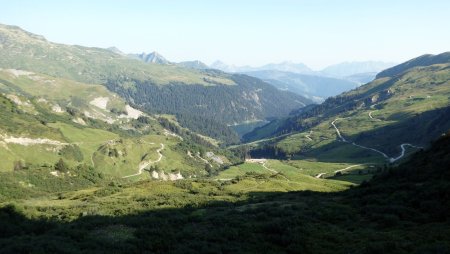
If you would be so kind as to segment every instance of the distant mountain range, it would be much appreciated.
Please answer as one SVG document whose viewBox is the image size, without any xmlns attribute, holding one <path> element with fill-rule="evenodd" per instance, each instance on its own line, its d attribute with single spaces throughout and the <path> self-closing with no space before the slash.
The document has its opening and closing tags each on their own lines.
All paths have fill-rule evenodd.
<svg viewBox="0 0 450 254">
<path fill-rule="evenodd" d="M 450 128 L 449 107 L 448 99 L 450 94 L 449 78 L 450 74 L 450 51 L 437 55 L 424 55 L 387 69 L 379 73 L 376 80 L 355 89 L 327 99 L 322 104 L 310 106 L 292 112 L 290 117 L 278 119 L 247 134 L 243 138 L 248 141 L 252 141 L 260 139 L 267 140 L 272 137 L 283 137 L 279 139 L 273 139 L 272 147 L 261 145 L 260 150 L 266 152 L 273 148 L 277 148 L 277 154 L 295 154 L 305 156 L 305 154 L 332 154 L 339 155 L 342 144 L 346 146 L 349 155 L 349 145 L 353 146 L 355 153 L 367 152 L 367 158 L 371 155 L 375 159 L 393 162 L 402 157 L 402 152 L 406 146 L 418 148 L 427 146 L 431 140 L 436 139 Z"/>
<path fill-rule="evenodd" d="M 310 75 L 323 76 L 343 78 L 357 74 L 368 73 L 377 73 L 396 64 L 392 62 L 371 61 L 351 62 L 345 62 L 331 65 L 319 71 L 314 71 L 306 65 L 302 63 L 294 63 L 289 61 L 285 61 L 280 63 L 271 63 L 257 67 L 245 66 L 228 65 L 221 61 L 217 61 L 208 66 L 211 68 L 218 69 L 227 72 L 241 72 L 264 71 L 271 70 L 296 73 L 301 74 L 306 74 Z"/>
<path fill-rule="evenodd" d="M 240 73 L 259 78 L 281 90 L 293 92 L 311 99 L 316 102 L 321 102 L 328 97 L 337 95 L 345 91 L 347 91 L 374 80 L 377 73 L 395 65 L 395 63 L 389 62 L 373 61 L 347 62 L 331 65 L 319 71 L 314 71 L 305 64 L 286 61 L 279 63 L 270 63 L 258 67 L 230 65 L 218 60 L 210 65 L 208 65 L 198 60 L 186 61 L 177 63 L 169 61 L 156 51 L 151 53 L 129 54 L 127 56 L 131 58 L 140 60 L 144 62 L 163 65 L 177 65 L 184 68 L 200 70 L 215 69 L 230 73 Z M 114 47 L 108 48 L 108 50 L 121 55 L 127 55 Z"/>
<path fill-rule="evenodd" d="M 202 67 L 201 62 L 172 63 L 156 52 L 133 55 L 124 54 L 116 48 L 91 48 L 53 43 L 40 36 L 34 35 L 19 28 L 0 24 L 0 68 L 21 70 L 91 84 L 100 84 L 105 86 L 111 91 L 123 97 L 129 105 L 133 106 L 149 114 L 169 114 L 176 115 L 182 126 L 199 133 L 225 142 L 238 142 L 238 136 L 226 125 L 234 125 L 254 121 L 259 121 L 277 117 L 286 116 L 293 110 L 312 103 L 308 98 L 286 91 L 282 91 L 256 78 L 238 74 L 229 74 L 214 69 L 200 70 L 191 67 Z"/>
<path fill-rule="evenodd" d="M 304 64 L 300 63 L 284 62 L 277 64 L 272 63 L 257 67 L 228 65 L 220 61 L 216 61 L 209 67 L 228 72 L 235 72 L 242 73 L 262 79 L 271 84 L 279 89 L 293 92 L 310 98 L 317 102 L 322 102 L 326 97 L 334 96 L 357 87 L 358 86 L 369 82 L 373 80 L 378 72 L 394 65 L 394 63 L 377 62 L 373 61 L 357 62 L 346 62 L 330 66 L 320 71 L 314 71 Z"/>
<path fill-rule="evenodd" d="M 349 90 L 356 88 L 359 83 L 343 79 L 320 76 L 273 70 L 264 70 L 260 71 L 243 72 L 248 75 L 259 78 L 265 81 L 279 89 L 289 91 L 306 96 L 317 102 L 321 102 L 324 98 L 336 95 Z"/>
<path fill-rule="evenodd" d="M 359 74 L 377 73 L 383 70 L 391 67 L 397 64 L 392 62 L 368 61 L 363 61 L 361 62 L 345 62 L 329 66 L 320 71 L 322 75 L 343 78 L 354 75 Z"/>
<path fill-rule="evenodd" d="M 377 74 L 377 72 L 367 72 L 363 73 L 358 73 L 354 74 L 344 77 L 345 80 L 353 82 L 359 84 L 365 84 L 370 82 L 374 80 Z"/>
<path fill-rule="evenodd" d="M 270 63 L 259 67 L 243 66 L 228 65 L 220 61 L 216 61 L 210 65 L 210 68 L 217 69 L 227 72 L 241 72 L 239 73 L 258 71 L 271 70 L 296 73 L 303 74 L 314 74 L 315 72 L 309 68 L 309 67 L 302 63 L 295 63 L 287 61 L 276 64 L 277 63 Z"/>
</svg>

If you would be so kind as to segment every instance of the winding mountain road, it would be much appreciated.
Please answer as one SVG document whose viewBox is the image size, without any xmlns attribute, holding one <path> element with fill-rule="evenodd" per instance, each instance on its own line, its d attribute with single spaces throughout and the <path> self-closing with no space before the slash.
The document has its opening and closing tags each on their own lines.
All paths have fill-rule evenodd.
<svg viewBox="0 0 450 254">
<path fill-rule="evenodd" d="M 200 153 L 197 153 L 196 156 L 206 164 L 210 165 L 211 166 L 213 165 L 207 160 L 200 156 Z"/>
<path fill-rule="evenodd" d="M 320 173 L 316 176 L 314 177 L 316 178 L 320 178 L 327 173 Z"/>
<path fill-rule="evenodd" d="M 334 173 L 336 173 L 344 171 L 354 167 L 361 166 L 364 164 L 358 164 L 356 165 L 352 165 L 342 169 L 335 170 Z M 319 173 L 319 174 L 314 177 L 316 178 L 320 178 L 324 175 L 328 173 Z"/>
<path fill-rule="evenodd" d="M 404 147 L 408 146 L 420 149 L 424 147 L 422 147 L 413 145 L 408 143 L 404 143 L 400 145 L 401 149 L 401 154 L 397 157 L 390 157 L 386 154 L 376 149 L 357 144 L 355 142 L 351 142 L 345 139 L 342 135 L 340 131 L 335 124 L 335 123 L 338 119 L 337 117 L 335 120 L 331 122 L 331 124 L 334 128 L 335 129 L 338 136 L 342 142 L 348 143 L 353 145 L 364 149 L 373 151 L 378 153 L 384 157 L 391 163 L 392 163 L 404 157 L 406 148 Z"/>
<path fill-rule="evenodd" d="M 313 131 L 311 130 L 310 129 L 310 133 L 304 136 L 310 141 L 313 141 L 311 137 L 309 136 L 312 135 Z"/>
<path fill-rule="evenodd" d="M 331 124 L 334 128 L 338 136 L 341 140 L 343 142 L 348 142 L 341 134 L 340 130 L 339 130 L 335 124 L 335 123 L 338 119 L 337 117 L 335 120 L 331 122 Z"/>
<path fill-rule="evenodd" d="M 424 147 L 415 146 L 411 144 L 407 143 L 401 144 L 401 150 L 402 150 L 400 155 L 399 156 L 394 158 L 390 158 L 390 162 L 392 163 L 400 159 L 404 156 L 405 152 L 405 146 L 408 146 L 419 149 L 421 149 Z"/>
<path fill-rule="evenodd" d="M 362 164 L 358 164 L 356 165 L 348 166 L 348 167 L 334 171 L 334 173 L 336 173 L 344 171 L 354 167 L 361 166 L 362 166 Z"/>
<path fill-rule="evenodd" d="M 375 111 L 370 111 L 369 114 L 368 114 L 371 119 L 377 121 L 383 121 L 380 119 L 374 118 L 372 115 L 372 113 Z"/>
<path fill-rule="evenodd" d="M 279 174 L 279 172 L 273 169 L 269 168 L 266 164 L 268 161 L 267 159 L 263 158 L 259 159 L 247 159 L 246 162 L 253 163 L 257 163 L 261 165 L 262 165 L 263 168 L 275 174 Z M 291 181 L 287 177 L 282 174 L 279 175 L 281 176 L 288 181 Z"/>
<path fill-rule="evenodd" d="M 265 169 L 273 173 L 277 174 L 278 172 L 276 170 L 270 169 L 271 168 L 267 167 L 266 162 L 267 164 L 267 160 L 263 162 L 262 165 Z"/>
<path fill-rule="evenodd" d="M 155 151 L 158 153 L 158 159 L 154 161 L 149 160 L 145 162 L 141 162 L 138 167 L 138 173 L 122 177 L 123 178 L 127 178 L 135 176 L 138 176 L 142 174 L 144 170 L 148 165 L 160 162 L 163 157 L 163 156 L 161 153 L 161 152 L 165 147 L 163 143 L 160 143 L 161 147 Z"/>
</svg>

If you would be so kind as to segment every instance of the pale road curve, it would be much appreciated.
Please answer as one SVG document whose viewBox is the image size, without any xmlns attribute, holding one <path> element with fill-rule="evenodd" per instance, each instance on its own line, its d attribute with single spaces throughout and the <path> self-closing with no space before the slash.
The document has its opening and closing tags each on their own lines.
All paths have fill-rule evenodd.
<svg viewBox="0 0 450 254">
<path fill-rule="evenodd" d="M 337 117 L 335 120 L 331 122 L 331 124 L 335 129 L 338 136 L 341 140 L 343 142 L 348 142 L 341 134 L 339 130 L 336 126 L 335 123 L 338 119 Z"/>
<path fill-rule="evenodd" d="M 404 156 L 405 152 L 405 146 L 408 146 L 419 149 L 421 149 L 424 147 L 414 146 L 414 145 L 407 143 L 403 143 L 405 144 L 401 144 L 401 147 L 400 145 L 402 152 L 401 150 L 401 154 L 398 157 L 394 158 L 390 158 L 390 161 L 391 163 L 396 161 L 400 159 Z"/>
<path fill-rule="evenodd" d="M 95 168 L 95 164 L 93 160 L 94 153 L 92 153 L 90 157 L 91 163 L 93 165 L 91 166 Z"/>
<path fill-rule="evenodd" d="M 371 150 L 380 154 L 387 159 L 390 159 L 388 155 L 376 149 L 360 145 L 353 142 L 351 144 L 358 147 L 369 150 Z"/>
<path fill-rule="evenodd" d="M 344 171 L 354 167 L 361 166 L 364 164 L 358 164 L 356 165 L 349 166 L 347 167 L 342 169 L 336 170 L 333 172 L 335 173 Z M 314 177 L 316 178 L 320 178 L 324 175 L 328 173 L 319 173 L 319 174 Z"/>
<path fill-rule="evenodd" d="M 207 164 L 211 166 L 213 165 L 207 160 L 201 157 L 199 153 L 198 152 L 196 156 L 201 160 L 204 162 L 206 163 L 204 164 Z"/>
<path fill-rule="evenodd" d="M 278 172 L 272 169 L 268 168 L 266 164 L 267 162 L 268 161 L 264 161 L 262 164 L 263 167 L 267 170 L 272 172 L 273 173 L 277 174 Z"/>
<path fill-rule="evenodd" d="M 236 148 L 241 146 L 257 144 L 259 143 L 268 141 L 284 137 L 297 133 L 298 132 L 291 132 L 293 133 L 288 133 L 284 134 L 274 137 L 263 139 L 258 140 L 247 143 L 245 143 L 237 145 L 228 146 L 227 149 L 231 149 Z"/>
<path fill-rule="evenodd" d="M 364 165 L 362 164 L 358 164 L 356 165 L 348 166 L 348 167 L 334 171 L 334 173 L 341 172 L 349 169 L 355 167 Z"/>
<path fill-rule="evenodd" d="M 165 147 L 163 143 L 160 143 L 161 147 L 155 151 L 157 152 L 159 157 L 158 158 L 157 160 L 153 161 L 150 160 L 143 163 L 141 162 L 139 165 L 138 169 L 138 173 L 122 177 L 123 178 L 127 178 L 140 175 L 142 174 L 144 170 L 148 165 L 160 162 L 163 157 L 163 156 L 161 153 L 161 152 Z"/>
<path fill-rule="evenodd" d="M 384 157 L 391 163 L 392 163 L 402 158 L 405 154 L 405 146 L 408 146 L 420 149 L 424 147 L 422 147 L 413 145 L 408 143 L 404 143 L 400 145 L 401 149 L 402 150 L 400 155 L 397 157 L 390 157 L 386 154 L 376 149 L 360 145 L 353 142 L 351 143 L 344 138 L 339 130 L 336 126 L 335 123 L 338 119 L 337 117 L 335 120 L 331 122 L 331 124 L 335 129 L 338 136 L 341 140 L 343 142 L 345 142 L 364 149 L 370 150 L 376 152 L 380 154 Z"/>
<path fill-rule="evenodd" d="M 279 174 L 279 172 L 275 170 L 268 167 L 267 168 L 266 162 L 267 164 L 267 159 L 263 158 L 259 159 L 246 159 L 246 162 L 253 163 L 257 163 L 262 165 L 264 169 L 265 169 L 275 174 Z M 282 175 L 280 175 L 288 181 L 291 181 L 286 176 Z"/>
<path fill-rule="evenodd" d="M 314 177 L 316 178 L 320 178 L 327 173 L 320 173 L 316 176 Z"/>
<path fill-rule="evenodd" d="M 234 178 L 219 178 L 215 180 L 222 181 L 229 181 L 233 179 Z"/>
<path fill-rule="evenodd" d="M 266 162 L 267 164 L 267 160 L 265 160 L 262 164 L 263 167 L 267 170 L 275 174 L 279 174 L 279 172 L 275 170 L 268 167 L 267 168 Z M 286 176 L 282 175 L 279 175 L 281 176 L 289 182 L 290 182 L 290 178 L 289 180 Z"/>
<path fill-rule="evenodd" d="M 371 119 L 378 121 L 383 121 L 379 119 L 373 117 L 372 114 L 374 111 L 370 111 L 369 114 L 368 114 Z"/>
<path fill-rule="evenodd" d="M 313 131 L 311 130 L 310 129 L 310 133 L 304 136 L 310 141 L 313 141 L 311 137 L 309 136 L 312 135 Z"/>
</svg>

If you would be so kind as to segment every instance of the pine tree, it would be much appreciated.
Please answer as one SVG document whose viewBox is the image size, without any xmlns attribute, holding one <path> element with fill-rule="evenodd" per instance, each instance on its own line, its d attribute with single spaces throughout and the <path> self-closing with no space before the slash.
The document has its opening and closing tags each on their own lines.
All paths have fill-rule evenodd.
<svg viewBox="0 0 450 254">
<path fill-rule="evenodd" d="M 61 157 L 58 162 L 54 165 L 55 170 L 62 172 L 67 172 L 69 168 L 69 167 L 64 161 Z"/>
</svg>

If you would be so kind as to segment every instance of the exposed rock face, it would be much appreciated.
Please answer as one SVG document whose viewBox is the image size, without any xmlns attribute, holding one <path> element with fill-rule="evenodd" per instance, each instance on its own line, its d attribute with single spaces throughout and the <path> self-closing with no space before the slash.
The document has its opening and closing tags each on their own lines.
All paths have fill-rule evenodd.
<svg viewBox="0 0 450 254">
<path fill-rule="evenodd" d="M 90 102 L 90 104 L 95 106 L 101 109 L 106 110 L 108 102 L 109 102 L 109 98 L 107 97 L 98 97 L 96 98 Z"/>
<path fill-rule="evenodd" d="M 386 100 L 392 96 L 394 95 L 394 91 L 393 93 L 391 89 L 388 89 L 381 91 L 375 94 L 369 98 L 365 99 L 365 104 L 368 105 L 378 103 L 382 101 Z"/>
<path fill-rule="evenodd" d="M 150 172 L 152 178 L 154 179 L 158 179 L 164 181 L 169 181 L 167 180 L 173 181 L 177 180 L 184 179 L 180 172 L 176 173 L 169 173 L 167 174 L 163 171 L 156 171 L 154 170 Z"/>
<path fill-rule="evenodd" d="M 138 58 L 147 63 L 164 64 L 170 64 L 170 62 L 157 52 L 153 52 L 149 54 L 143 53 L 137 55 Z"/>
<path fill-rule="evenodd" d="M 56 113 L 62 113 L 64 112 L 62 108 L 57 104 L 56 104 L 52 106 L 52 111 Z"/>
<path fill-rule="evenodd" d="M 222 159 L 223 158 L 221 158 L 213 153 L 214 152 L 207 152 L 206 154 L 206 158 L 207 157 L 217 163 L 221 165 L 224 163 Z"/>
</svg>

